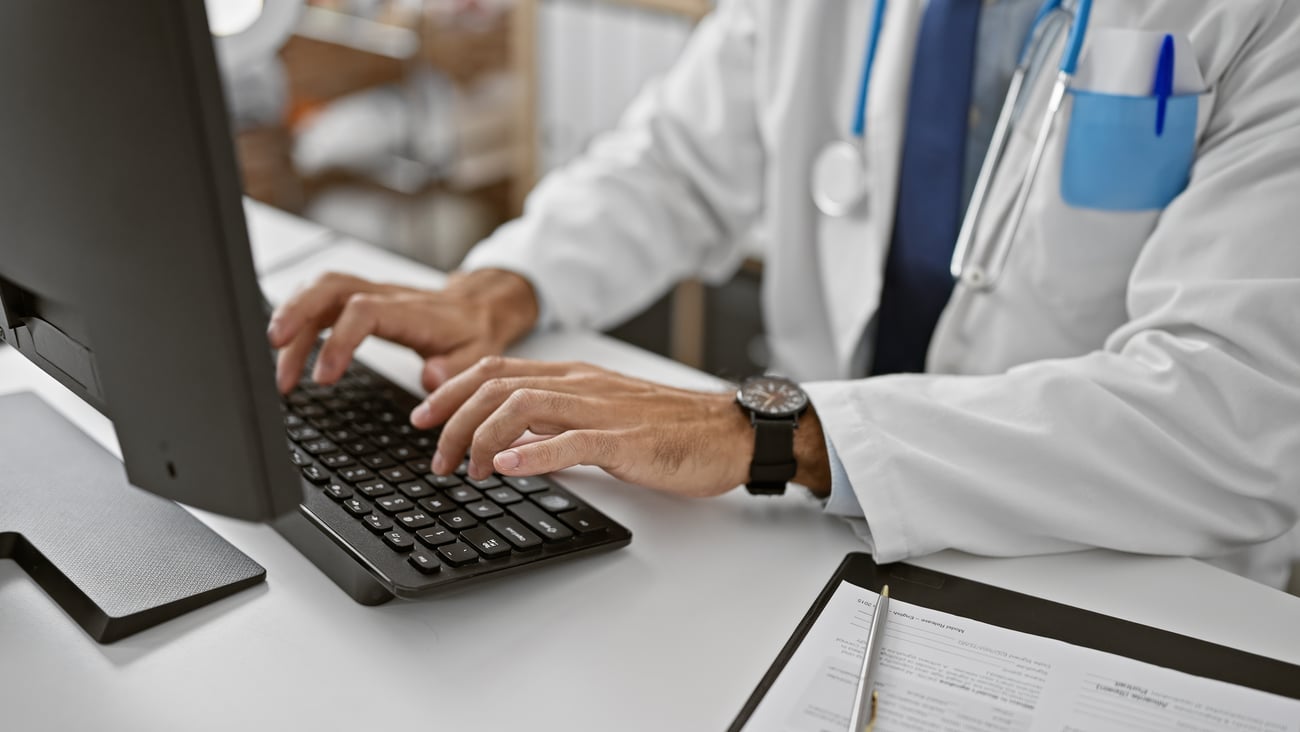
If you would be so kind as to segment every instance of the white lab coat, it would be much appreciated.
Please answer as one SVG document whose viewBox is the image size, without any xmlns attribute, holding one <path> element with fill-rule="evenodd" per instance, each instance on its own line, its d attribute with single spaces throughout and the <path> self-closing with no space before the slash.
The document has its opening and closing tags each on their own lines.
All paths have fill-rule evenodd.
<svg viewBox="0 0 1300 732">
<path fill-rule="evenodd" d="M 1089 547 L 1201 557 L 1274 585 L 1284 583 L 1300 511 L 1300 3 L 1283 0 L 1096 0 L 1085 57 L 1113 27 L 1172 32 L 1189 41 L 1205 84 L 1191 184 L 1164 212 L 1113 213 L 1071 208 L 1058 193 L 1067 104 L 1031 196 L 1028 212 L 998 289 L 980 294 L 958 284 L 933 338 L 926 374 L 855 380 L 854 361 L 877 306 L 893 215 L 910 72 L 924 0 L 891 0 L 884 23 L 869 104 L 870 209 L 863 215 L 834 220 L 819 213 L 810 199 L 810 170 L 824 144 L 847 135 L 869 22 L 870 2 L 736 0 L 706 18 L 671 73 L 640 96 L 617 130 L 598 139 L 584 157 L 548 177 L 529 199 L 526 213 L 471 252 L 467 268 L 504 267 L 524 274 L 536 285 L 550 324 L 598 328 L 622 321 L 686 276 L 723 278 L 733 271 L 750 242 L 760 246 L 766 264 L 762 302 L 775 367 L 803 382 L 850 478 L 868 525 L 860 527 L 881 562 L 952 548 L 985 555 L 1052 553 Z M 1027 125 L 1013 137 L 1005 166 L 1022 172 L 1055 69 L 1033 84 Z M 996 182 L 975 247 L 986 247 L 1011 206 L 1019 182 L 1013 174 Z"/>
</svg>

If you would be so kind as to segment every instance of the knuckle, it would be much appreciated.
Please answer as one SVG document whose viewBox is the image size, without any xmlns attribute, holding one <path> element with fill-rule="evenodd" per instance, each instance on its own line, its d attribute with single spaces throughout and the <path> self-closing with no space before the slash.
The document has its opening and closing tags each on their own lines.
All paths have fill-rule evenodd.
<svg viewBox="0 0 1300 732">
<path fill-rule="evenodd" d="M 332 289 L 343 289 L 351 286 L 356 281 L 354 277 L 335 271 L 331 271 L 323 274 L 317 279 L 317 286 Z"/>
<path fill-rule="evenodd" d="M 346 306 L 349 310 L 365 313 L 372 309 L 376 302 L 376 298 L 368 293 L 355 293 L 347 297 Z"/>
<path fill-rule="evenodd" d="M 515 391 L 515 385 L 511 380 L 497 377 L 486 380 L 480 389 L 485 396 L 499 400 L 504 400 Z"/>
<path fill-rule="evenodd" d="M 517 390 L 510 394 L 506 401 L 506 406 L 512 411 L 522 411 L 536 407 L 543 396 L 543 392 L 535 389 L 526 388 Z"/>
<path fill-rule="evenodd" d="M 500 373 L 505 367 L 505 358 L 499 355 L 492 354 L 481 357 L 478 361 L 476 365 L 477 370 L 486 374 Z"/>
</svg>

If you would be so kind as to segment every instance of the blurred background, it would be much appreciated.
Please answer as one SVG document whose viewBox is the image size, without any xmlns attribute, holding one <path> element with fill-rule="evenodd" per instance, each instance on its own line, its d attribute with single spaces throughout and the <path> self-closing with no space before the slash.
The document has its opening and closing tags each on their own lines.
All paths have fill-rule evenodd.
<svg viewBox="0 0 1300 732">
<path fill-rule="evenodd" d="M 594 135 L 612 127 L 641 87 L 671 66 L 695 24 L 712 8 L 713 0 L 206 0 L 235 127 L 246 195 L 446 271 L 454 269 L 473 245 L 520 211 L 523 199 L 540 176 L 580 154 Z M 712 373 L 736 379 L 763 370 L 767 360 L 757 301 L 761 263 L 750 260 L 733 281 L 717 288 L 686 282 L 640 316 L 612 331 L 614 336 Z"/>
</svg>

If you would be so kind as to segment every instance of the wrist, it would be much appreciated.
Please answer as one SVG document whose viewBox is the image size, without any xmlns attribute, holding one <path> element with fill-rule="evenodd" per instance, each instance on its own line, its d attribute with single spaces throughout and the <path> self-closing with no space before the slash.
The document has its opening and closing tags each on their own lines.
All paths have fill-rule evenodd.
<svg viewBox="0 0 1300 732">
<path fill-rule="evenodd" d="M 800 418 L 795 434 L 795 444 L 794 448 L 797 470 L 793 481 L 808 488 L 818 498 L 829 498 L 832 482 L 829 456 L 825 436 L 815 410 L 811 404 Z"/>
<path fill-rule="evenodd" d="M 540 310 L 537 294 L 531 282 L 521 274 L 501 269 L 484 269 L 465 272 L 457 271 L 450 276 L 445 291 L 482 305 L 488 313 L 489 327 L 503 346 L 509 345 L 529 333 L 536 326 Z"/>
<path fill-rule="evenodd" d="M 711 402 L 711 412 L 716 416 L 717 434 L 726 436 L 725 464 L 727 468 L 725 481 L 729 487 L 741 486 L 750 482 L 750 474 L 755 448 L 755 436 L 750 416 L 736 404 L 734 391 L 717 395 Z"/>
</svg>

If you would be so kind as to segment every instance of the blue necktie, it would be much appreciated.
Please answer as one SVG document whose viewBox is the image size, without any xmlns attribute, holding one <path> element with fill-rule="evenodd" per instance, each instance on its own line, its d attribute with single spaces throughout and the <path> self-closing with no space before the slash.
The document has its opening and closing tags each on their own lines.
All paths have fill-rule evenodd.
<svg viewBox="0 0 1300 732">
<path fill-rule="evenodd" d="M 959 230 L 964 166 L 978 21 L 983 0 L 930 0 L 920 30 L 909 96 L 908 116 L 901 163 L 897 212 L 893 238 L 887 258 L 877 322 L 876 350 L 871 375 L 924 372 L 929 341 L 954 284 L 948 267 Z"/>
</svg>

